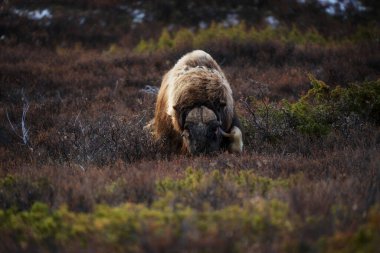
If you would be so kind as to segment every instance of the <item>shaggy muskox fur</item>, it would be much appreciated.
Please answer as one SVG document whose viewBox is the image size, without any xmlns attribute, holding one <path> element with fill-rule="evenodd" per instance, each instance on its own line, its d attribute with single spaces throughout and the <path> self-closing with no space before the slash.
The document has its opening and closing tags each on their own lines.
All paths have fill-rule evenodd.
<svg viewBox="0 0 380 253">
<path fill-rule="evenodd" d="M 242 147 L 242 138 L 239 122 L 234 110 L 234 102 L 231 88 L 223 72 L 219 66 L 210 55 L 200 49 L 184 55 L 167 74 L 163 78 L 161 86 L 158 94 L 153 125 L 154 134 L 157 139 L 166 139 L 172 149 L 190 153 L 204 153 L 230 147 L 241 147 L 241 149 L 230 148 L 230 151 L 241 152 Z M 231 131 L 233 127 L 237 127 L 239 136 L 232 136 Z M 239 143 L 232 144 L 237 137 Z"/>
</svg>

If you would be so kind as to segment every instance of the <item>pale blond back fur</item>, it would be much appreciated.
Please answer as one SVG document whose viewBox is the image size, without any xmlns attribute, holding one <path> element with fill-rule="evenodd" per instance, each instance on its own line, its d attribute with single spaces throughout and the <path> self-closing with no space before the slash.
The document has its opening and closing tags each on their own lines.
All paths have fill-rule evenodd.
<svg viewBox="0 0 380 253">
<path fill-rule="evenodd" d="M 156 139 L 166 138 L 172 142 L 170 146 L 174 149 L 182 146 L 181 127 L 179 122 L 180 112 L 196 107 L 203 106 L 211 106 L 210 110 L 214 105 L 214 109 L 222 110 L 218 112 L 222 124 L 222 128 L 227 132 L 232 126 L 233 120 L 235 116 L 234 107 L 234 102 L 230 85 L 221 69 L 211 56 L 205 52 L 200 50 L 196 50 L 181 57 L 171 70 L 164 75 L 158 95 L 153 126 Z"/>
<path fill-rule="evenodd" d="M 228 129 L 230 126 L 232 121 L 234 104 L 231 87 L 221 69 L 211 56 L 205 52 L 200 50 L 196 50 L 183 56 L 167 74 L 167 96 L 168 100 L 166 113 L 171 116 L 174 121 L 176 121 L 176 113 L 174 108 L 177 106 L 186 107 L 196 104 L 202 104 L 206 102 L 212 102 L 217 100 L 226 104 L 225 113 L 227 117 L 224 128 Z M 177 126 L 177 122 L 173 122 L 173 125 Z"/>
</svg>

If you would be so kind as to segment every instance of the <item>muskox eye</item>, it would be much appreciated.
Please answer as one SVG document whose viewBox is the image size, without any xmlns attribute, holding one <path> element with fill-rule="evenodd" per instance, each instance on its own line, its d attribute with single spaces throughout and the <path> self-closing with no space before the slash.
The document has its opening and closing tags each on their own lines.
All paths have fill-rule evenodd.
<svg viewBox="0 0 380 253">
<path fill-rule="evenodd" d="M 210 129 L 210 131 L 213 137 L 216 137 L 214 136 L 218 135 L 219 127 L 217 126 L 212 126 Z"/>
</svg>

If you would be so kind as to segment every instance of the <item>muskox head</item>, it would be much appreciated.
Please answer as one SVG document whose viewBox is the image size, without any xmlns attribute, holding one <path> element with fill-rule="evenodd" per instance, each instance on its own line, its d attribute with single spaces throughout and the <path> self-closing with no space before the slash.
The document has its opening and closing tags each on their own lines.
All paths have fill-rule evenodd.
<svg viewBox="0 0 380 253">
<path fill-rule="evenodd" d="M 182 135 L 184 147 L 190 154 L 195 155 L 203 153 L 206 154 L 215 152 L 220 150 L 223 137 L 221 127 L 221 122 L 218 118 L 214 111 L 204 106 L 201 106 L 190 109 L 188 112 L 182 112 L 180 118 L 180 122 L 182 129 Z"/>
</svg>

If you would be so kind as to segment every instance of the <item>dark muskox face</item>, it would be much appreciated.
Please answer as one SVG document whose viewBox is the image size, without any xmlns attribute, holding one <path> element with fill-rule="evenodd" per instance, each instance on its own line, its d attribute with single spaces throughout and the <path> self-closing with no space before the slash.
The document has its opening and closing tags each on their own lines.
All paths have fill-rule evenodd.
<svg viewBox="0 0 380 253">
<path fill-rule="evenodd" d="M 193 155 L 197 155 L 202 153 L 206 154 L 218 151 L 221 145 L 222 137 L 220 130 L 221 125 L 217 118 L 216 114 L 211 110 L 204 106 L 200 106 L 193 109 L 189 112 L 184 120 L 183 130 L 182 135 L 184 145 L 188 152 Z"/>
</svg>

